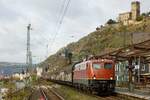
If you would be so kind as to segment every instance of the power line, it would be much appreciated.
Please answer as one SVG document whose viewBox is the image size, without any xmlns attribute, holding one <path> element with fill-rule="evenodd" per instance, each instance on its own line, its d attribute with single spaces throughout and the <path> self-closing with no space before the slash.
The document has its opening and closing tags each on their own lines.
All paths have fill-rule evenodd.
<svg viewBox="0 0 150 100">
<path fill-rule="evenodd" d="M 61 25 L 64 18 L 64 16 L 65 16 L 69 6 L 71 0 L 68 0 L 67 4 L 62 15 L 62 18 L 60 20 L 60 25 Z"/>
<path fill-rule="evenodd" d="M 43 45 L 45 41 L 47 43 L 49 41 L 41 36 L 41 39 L 34 38 L 33 40 L 34 40 L 36 44 L 40 44 Z M 42 40 L 42 38 L 43 38 L 43 39 Z"/>
<path fill-rule="evenodd" d="M 58 16 L 55 17 L 59 20 L 56 21 L 56 27 L 53 29 L 55 29 L 54 32 L 55 34 L 58 28 L 59 24 L 59 23 L 61 16 L 62 13 L 65 7 L 66 1 L 68 0 L 64 0 L 61 2 L 63 2 L 60 7 L 60 9 L 58 6 L 58 10 L 57 13 L 58 11 Z M 47 45 L 48 45 L 50 41 L 49 41 Z M 51 40 L 50 38 L 49 40 Z M 54 36 L 55 38 L 55 35 Z"/>
<path fill-rule="evenodd" d="M 64 0 L 63 3 L 60 8 L 60 12 L 57 14 L 59 14 L 58 17 L 58 21 L 56 23 L 56 27 L 55 29 L 56 33 L 55 31 L 56 35 L 55 33 L 53 40 L 52 38 L 53 41 L 56 36 L 58 28 L 59 30 L 60 23 L 62 16 L 63 13 L 65 8 L 65 3 L 66 5 L 67 0 Z"/>
<path fill-rule="evenodd" d="M 42 34 L 46 32 L 42 32 L 41 30 L 35 30 L 37 34 L 38 33 L 42 33 L 38 35 L 40 35 L 40 38 L 42 38 L 48 42 L 48 40 L 45 36 L 45 35 Z M 41 39 L 34 38 L 38 41 Z M 32 30 L 33 30 L 33 29 L 32 28 Z M 37 33 L 37 31 L 38 31 L 38 32 Z"/>
<path fill-rule="evenodd" d="M 63 4 L 61 5 L 59 14 L 58 19 L 56 26 L 56 34 L 55 34 L 53 39 L 50 40 L 52 41 L 51 44 L 50 51 L 52 47 L 54 42 L 55 42 L 55 40 L 58 34 L 62 24 L 65 16 L 70 3 L 70 0 L 64 0 Z M 38 44 L 40 44 L 42 46 L 46 47 L 46 57 L 48 57 L 48 53 L 49 43 L 45 45 L 46 44 L 44 44 L 40 41 L 37 39 L 36 39 Z M 48 43 L 49 41 L 44 37 L 46 36 L 41 35 L 41 36 L 45 41 L 46 39 Z M 43 33 L 42 31 L 41 33 Z"/>
<path fill-rule="evenodd" d="M 51 45 L 50 50 L 51 51 L 53 45 L 58 34 L 60 29 L 61 29 L 61 25 L 63 24 L 63 21 L 68 9 L 69 5 L 71 1 L 72 0 L 67 0 L 69 1 L 64 1 L 66 2 L 66 6 L 61 6 L 65 8 L 64 9 L 62 13 L 62 17 L 61 15 L 60 19 L 58 23 L 58 26 L 56 28 L 56 33 L 53 39 L 53 41 Z M 64 5 L 65 5 L 65 4 L 64 3 Z"/>
<path fill-rule="evenodd" d="M 68 8 L 71 0 L 63 0 L 63 2 L 60 8 L 60 12 L 58 13 L 60 13 L 58 17 L 58 20 L 56 26 L 56 34 L 55 34 L 53 39 L 50 41 L 52 41 L 51 44 L 52 42 L 50 49 L 50 51 L 52 47 L 58 34 L 62 24 L 65 16 Z M 40 41 L 37 39 L 36 38 L 38 45 L 39 43 L 42 47 L 44 45 L 45 48 L 45 45 Z M 47 50 L 46 51 L 48 55 L 48 47 L 49 45 L 48 44 L 50 43 L 46 44 L 46 48 Z M 42 38 L 48 42 L 48 41 L 42 34 L 41 36 Z M 29 24 L 28 28 L 30 26 Z M 28 45 L 29 49 L 30 49 L 30 48 Z M 29 58 L 28 56 L 27 59 Z M 29 55 L 28 53 L 27 55 Z M 41 31 L 41 33 L 42 33 L 42 32 Z M 30 53 L 31 53 L 31 52 L 30 51 Z"/>
<path fill-rule="evenodd" d="M 58 25 L 61 17 L 61 13 L 62 14 L 65 8 L 65 4 L 67 3 L 67 0 L 65 0 L 61 2 L 65 2 L 61 5 L 60 10 L 58 17 L 58 21 L 57 23 Z"/>
</svg>

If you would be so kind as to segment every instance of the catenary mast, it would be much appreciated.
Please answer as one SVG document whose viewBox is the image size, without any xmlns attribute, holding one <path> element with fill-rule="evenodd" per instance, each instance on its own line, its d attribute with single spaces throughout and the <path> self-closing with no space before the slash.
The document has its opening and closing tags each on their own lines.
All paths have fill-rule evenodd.
<svg viewBox="0 0 150 100">
<path fill-rule="evenodd" d="M 29 67 L 32 67 L 32 53 L 30 49 L 30 35 L 31 25 L 30 23 L 27 27 L 27 48 L 26 61 L 27 67 L 29 70 Z"/>
</svg>

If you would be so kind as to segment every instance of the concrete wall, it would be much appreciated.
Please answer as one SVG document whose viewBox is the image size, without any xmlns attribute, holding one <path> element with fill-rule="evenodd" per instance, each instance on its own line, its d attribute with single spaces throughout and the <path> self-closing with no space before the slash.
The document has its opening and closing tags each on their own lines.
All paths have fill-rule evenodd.
<svg viewBox="0 0 150 100">
<path fill-rule="evenodd" d="M 150 33 L 134 33 L 133 36 L 133 43 L 135 44 L 143 42 L 150 39 Z"/>
</svg>

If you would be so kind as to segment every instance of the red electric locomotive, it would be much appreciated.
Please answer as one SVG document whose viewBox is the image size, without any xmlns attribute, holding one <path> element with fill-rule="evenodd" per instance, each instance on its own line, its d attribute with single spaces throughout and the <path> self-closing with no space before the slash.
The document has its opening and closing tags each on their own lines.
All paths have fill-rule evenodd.
<svg viewBox="0 0 150 100">
<path fill-rule="evenodd" d="M 115 87 L 115 65 L 113 61 L 112 60 L 104 59 L 98 59 L 96 60 L 90 60 L 79 63 L 74 65 L 72 75 L 72 79 L 73 77 L 72 81 L 74 86 L 78 88 L 87 89 L 91 91 L 94 91 L 100 93 L 106 91 L 104 92 L 112 93 L 114 91 Z"/>
</svg>

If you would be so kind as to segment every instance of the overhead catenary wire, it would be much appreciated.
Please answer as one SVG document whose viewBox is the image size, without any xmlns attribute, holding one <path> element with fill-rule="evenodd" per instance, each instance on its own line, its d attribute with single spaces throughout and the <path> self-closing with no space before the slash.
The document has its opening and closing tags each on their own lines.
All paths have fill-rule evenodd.
<svg viewBox="0 0 150 100">
<path fill-rule="evenodd" d="M 64 5 L 61 7 L 63 7 L 62 10 L 63 8 L 62 12 L 62 16 L 58 17 L 60 18 L 56 27 L 56 34 L 55 34 L 53 39 L 52 40 L 50 48 L 50 52 L 51 51 L 53 44 L 54 44 L 58 34 L 59 34 L 60 28 L 61 30 L 61 26 L 63 23 L 63 21 L 69 7 L 71 0 L 67 0 L 69 1 L 65 0 Z M 66 3 L 66 7 L 65 5 Z"/>
<path fill-rule="evenodd" d="M 43 38 L 42 41 L 43 42 L 43 39 L 46 40 L 47 43 L 48 41 L 49 40 L 45 37 L 46 36 L 42 34 L 46 32 L 43 31 L 43 32 L 40 30 L 35 30 L 34 34 L 35 33 L 40 33 L 40 38 Z M 40 40 L 41 43 L 41 40 L 36 38 L 35 38 L 38 42 Z"/>
<path fill-rule="evenodd" d="M 54 33 L 56 33 L 54 36 L 53 40 L 52 38 L 53 41 L 55 37 L 56 37 L 57 31 L 59 28 L 59 26 L 62 14 L 64 10 L 66 2 L 68 1 L 66 0 L 61 1 L 63 2 L 60 8 L 60 11 L 58 11 L 58 21 L 56 21 L 56 27 Z"/>
<path fill-rule="evenodd" d="M 62 2 L 64 2 L 61 4 L 60 9 L 58 8 L 58 11 L 57 12 L 58 12 L 58 16 L 55 17 L 59 20 L 56 21 L 56 27 L 54 28 L 54 33 L 56 33 L 57 29 L 58 29 L 59 21 L 60 21 L 61 15 L 64 10 L 65 6 L 67 0 L 63 0 Z M 50 40 L 52 40 L 50 36 L 49 40 L 47 45 L 49 45 L 50 42 Z M 54 35 L 54 37 L 56 36 Z M 59 6 L 58 7 L 59 7 Z"/>
<path fill-rule="evenodd" d="M 60 29 L 60 23 L 62 23 L 62 20 L 64 16 L 65 15 L 66 9 L 67 8 L 68 4 L 67 0 L 63 0 L 63 4 L 61 5 L 61 9 L 60 9 L 60 16 L 58 16 L 59 19 L 58 19 L 58 23 L 56 27 L 56 30 L 59 30 Z M 43 46 L 44 45 L 45 48 L 45 44 L 42 41 L 40 41 L 40 39 L 34 38 L 34 40 L 36 44 Z M 40 38 L 44 38 L 42 39 L 43 40 L 43 39 L 46 40 L 48 42 L 48 40 L 45 38 L 45 36 L 42 35 L 42 34 L 40 35 Z M 59 33 L 56 31 L 56 33 L 53 39 L 53 41 L 55 40 L 57 33 Z M 48 44 L 46 44 L 46 48 L 48 48 Z M 43 33 L 43 32 L 40 32 L 40 33 Z M 62 14 L 62 17 L 61 14 Z M 34 45 L 34 44 L 31 44 Z M 69 0 L 70 1 L 70 0 Z M 67 4 L 67 5 L 66 4 Z M 66 5 L 66 6 L 65 5 Z M 61 12 L 62 12 L 62 13 Z M 39 31 L 39 30 L 38 30 Z M 48 50 L 47 50 L 48 51 Z"/>
<path fill-rule="evenodd" d="M 58 21 L 57 19 L 56 24 L 55 33 L 57 33 L 57 30 L 60 22 L 61 16 L 62 12 L 63 13 L 65 6 L 65 5 L 67 1 L 68 0 L 64 0 L 61 2 L 63 2 L 60 7 L 60 10 L 59 7 L 57 13 L 58 11 Z M 56 34 L 55 34 L 53 39 L 51 38 L 49 38 L 49 40 L 47 44 L 46 43 L 46 48 L 47 50 L 46 49 L 47 55 L 46 55 L 48 58 L 48 53 L 49 43 L 51 43 L 54 39 L 56 36 Z M 56 18 L 57 18 L 57 17 L 56 16 Z"/>
<path fill-rule="evenodd" d="M 49 52 L 48 48 L 49 50 L 49 45 L 50 45 L 50 52 L 51 50 L 53 45 L 56 39 L 60 29 L 61 29 L 61 26 L 63 23 L 64 18 L 66 14 L 71 0 L 63 0 L 63 2 L 61 6 L 58 15 L 59 13 L 58 17 L 58 21 L 56 22 L 56 26 L 55 30 L 56 28 L 55 32 L 56 31 L 53 38 L 50 39 L 50 40 L 45 38 L 46 37 L 41 34 L 41 38 L 42 38 L 48 42 L 47 44 L 42 43 L 44 42 L 39 41 L 39 39 L 35 38 L 36 42 L 37 43 L 42 46 L 46 47 L 46 56 L 45 56 L 47 59 L 48 55 L 48 50 Z M 42 33 L 44 32 L 39 32 Z M 49 41 L 53 41 L 51 42 Z M 48 43 L 52 43 L 50 44 Z"/>
</svg>

